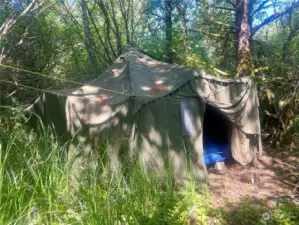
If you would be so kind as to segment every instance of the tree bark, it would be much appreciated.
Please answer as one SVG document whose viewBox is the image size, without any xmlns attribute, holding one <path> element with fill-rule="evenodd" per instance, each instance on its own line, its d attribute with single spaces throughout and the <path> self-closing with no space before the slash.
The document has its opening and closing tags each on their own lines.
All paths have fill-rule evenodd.
<svg viewBox="0 0 299 225">
<path fill-rule="evenodd" d="M 249 7 L 249 1 L 251 0 L 237 0 L 236 3 L 237 7 L 236 12 L 235 22 L 236 30 L 236 42 L 237 64 L 237 76 L 252 76 L 254 71 L 253 68 L 251 51 L 250 46 L 251 48 L 251 33 L 249 17 L 251 7 Z"/>
<path fill-rule="evenodd" d="M 86 48 L 88 53 L 89 59 L 91 65 L 93 70 L 95 70 L 97 67 L 96 55 L 93 48 L 92 47 L 94 46 L 90 29 L 88 23 L 87 10 L 87 6 L 85 0 L 81 0 L 82 17 L 84 29 L 85 38 L 86 42 Z"/>
</svg>

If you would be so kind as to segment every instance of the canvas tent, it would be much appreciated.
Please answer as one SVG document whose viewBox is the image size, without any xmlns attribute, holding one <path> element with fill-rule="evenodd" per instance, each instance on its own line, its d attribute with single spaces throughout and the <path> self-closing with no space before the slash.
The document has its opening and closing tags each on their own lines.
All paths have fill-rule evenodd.
<svg viewBox="0 0 299 225">
<path fill-rule="evenodd" d="M 88 141 L 94 145 L 104 140 L 110 145 L 112 155 L 116 156 L 115 162 L 121 164 L 117 158 L 121 151 L 128 155 L 137 155 L 145 169 L 155 170 L 159 174 L 164 172 L 166 167 L 171 168 L 174 180 L 178 182 L 184 182 L 190 179 L 190 173 L 197 182 L 205 182 L 207 177 L 206 168 L 203 156 L 203 122 L 205 111 L 207 105 L 218 111 L 227 118 L 231 125 L 231 153 L 234 159 L 244 165 L 249 164 L 257 153 L 262 152 L 261 143 L 257 93 L 253 78 L 245 77 L 230 80 L 217 78 L 208 75 L 191 67 L 165 63 L 154 60 L 136 48 L 127 48 L 117 60 L 99 77 L 83 86 L 73 90 L 65 90 L 45 92 L 26 110 L 32 113 L 32 121 L 37 121 L 35 115 L 40 116 L 44 123 L 53 127 L 60 137 L 89 136 Z"/>
</svg>

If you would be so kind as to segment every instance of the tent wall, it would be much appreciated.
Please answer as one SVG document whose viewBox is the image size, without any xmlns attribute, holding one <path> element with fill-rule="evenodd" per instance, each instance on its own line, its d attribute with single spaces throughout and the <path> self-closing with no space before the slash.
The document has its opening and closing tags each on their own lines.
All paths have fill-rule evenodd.
<svg viewBox="0 0 299 225">
<path fill-rule="evenodd" d="M 145 105 L 139 110 L 136 125 L 135 137 L 136 141 L 136 149 L 139 153 L 140 158 L 142 163 L 146 169 L 155 171 L 163 176 L 166 171 L 171 172 L 175 181 L 179 183 L 184 183 L 191 179 L 195 179 L 199 183 L 206 183 L 207 179 L 207 174 L 203 156 L 202 133 L 202 121 L 205 108 L 205 104 L 197 99 L 190 99 L 196 102 L 191 109 L 194 129 L 190 135 L 182 135 L 182 116 L 180 111 L 181 100 L 174 98 L 161 98 L 163 99 L 158 99 Z"/>
<path fill-rule="evenodd" d="M 65 139 L 70 137 L 67 132 L 67 121 L 65 107 L 67 97 L 59 94 L 60 93 L 54 93 L 44 92 L 30 107 L 26 109 L 25 113 L 29 115 L 29 123 L 36 129 L 43 132 L 42 130 L 48 126 L 50 126 L 55 133 L 60 137 Z"/>
</svg>

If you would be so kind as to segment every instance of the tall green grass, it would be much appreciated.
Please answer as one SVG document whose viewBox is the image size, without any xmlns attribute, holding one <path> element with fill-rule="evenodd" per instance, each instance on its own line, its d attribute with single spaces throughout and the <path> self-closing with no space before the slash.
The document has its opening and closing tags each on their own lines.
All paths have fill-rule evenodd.
<svg viewBox="0 0 299 225">
<path fill-rule="evenodd" d="M 69 143 L 62 144 L 53 139 L 50 132 L 45 131 L 43 135 L 38 135 L 24 126 L 19 119 L 9 121 L 9 128 L 5 127 L 5 121 L 1 123 L 0 148 L 0 224 L 139 224 L 182 224 L 188 222 L 190 212 L 198 214 L 197 220 L 205 223 L 209 203 L 205 194 L 198 194 L 195 190 L 195 185 L 190 184 L 187 188 L 180 188 L 174 185 L 170 178 L 162 180 L 153 173 L 145 173 L 138 160 L 129 160 L 121 171 L 114 171 L 104 157 L 105 147 L 94 152 L 93 160 L 78 157 L 74 153 L 72 158 L 68 156 Z M 78 154 L 85 149 L 80 143 L 75 146 L 75 150 Z M 80 180 L 76 179 L 74 170 L 80 168 Z"/>
</svg>

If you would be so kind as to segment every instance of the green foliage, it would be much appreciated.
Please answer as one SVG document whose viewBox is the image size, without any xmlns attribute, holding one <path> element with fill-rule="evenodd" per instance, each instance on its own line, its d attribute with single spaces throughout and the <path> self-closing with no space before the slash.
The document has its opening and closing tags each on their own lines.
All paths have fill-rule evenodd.
<svg viewBox="0 0 299 225">
<path fill-rule="evenodd" d="M 237 224 L 244 225 L 295 225 L 298 223 L 299 215 L 299 207 L 293 203 L 289 201 L 284 200 L 280 200 L 274 208 L 270 208 L 266 206 L 265 202 L 262 201 L 258 202 L 248 198 L 245 198 L 237 207 L 232 213 L 228 213 L 224 210 L 220 208 L 209 213 L 212 218 L 218 218 L 219 224 L 226 225 L 233 225 Z"/>
<path fill-rule="evenodd" d="M 278 206 L 273 210 L 271 218 L 268 224 L 279 225 L 295 225 L 298 223 L 299 219 L 299 207 L 293 203 L 289 201 L 281 201 Z"/>
<path fill-rule="evenodd" d="M 247 199 L 245 199 L 237 208 L 232 214 L 233 215 L 229 215 L 227 219 L 229 225 L 230 224 L 250 225 L 257 225 L 255 224 L 263 225 L 262 219 L 262 215 L 270 210 L 266 207 L 261 205 L 254 204 L 251 200 Z"/>
<path fill-rule="evenodd" d="M 145 174 L 138 162 L 130 159 L 122 172 L 118 173 L 109 169 L 109 163 L 105 162 L 103 155 L 97 155 L 96 160 L 91 164 L 84 160 L 79 164 L 84 168 L 81 174 L 82 179 L 78 182 L 73 176 L 77 159 L 68 157 L 68 143 L 62 145 L 54 140 L 50 132 L 45 131 L 43 136 L 39 136 L 20 124 L 24 122 L 17 109 L 10 119 L 12 123 L 8 124 L 3 115 L 7 116 L 11 109 L 3 109 L 1 116 L 0 127 L 2 131 L 0 138 L 0 200 L 1 204 L 0 211 L 0 224 L 7 224 L 117 224 L 122 221 L 126 221 L 130 224 L 183 224 L 192 209 L 196 210 L 199 216 L 198 220 L 205 224 L 206 214 L 209 204 L 204 194 L 195 193 L 195 186 L 189 186 L 184 189 L 178 189 L 169 180 L 162 181 L 154 174 Z M 76 147 L 76 152 L 84 151 L 84 147 L 79 143 Z M 103 147 L 99 152 L 106 151 Z"/>
</svg>

